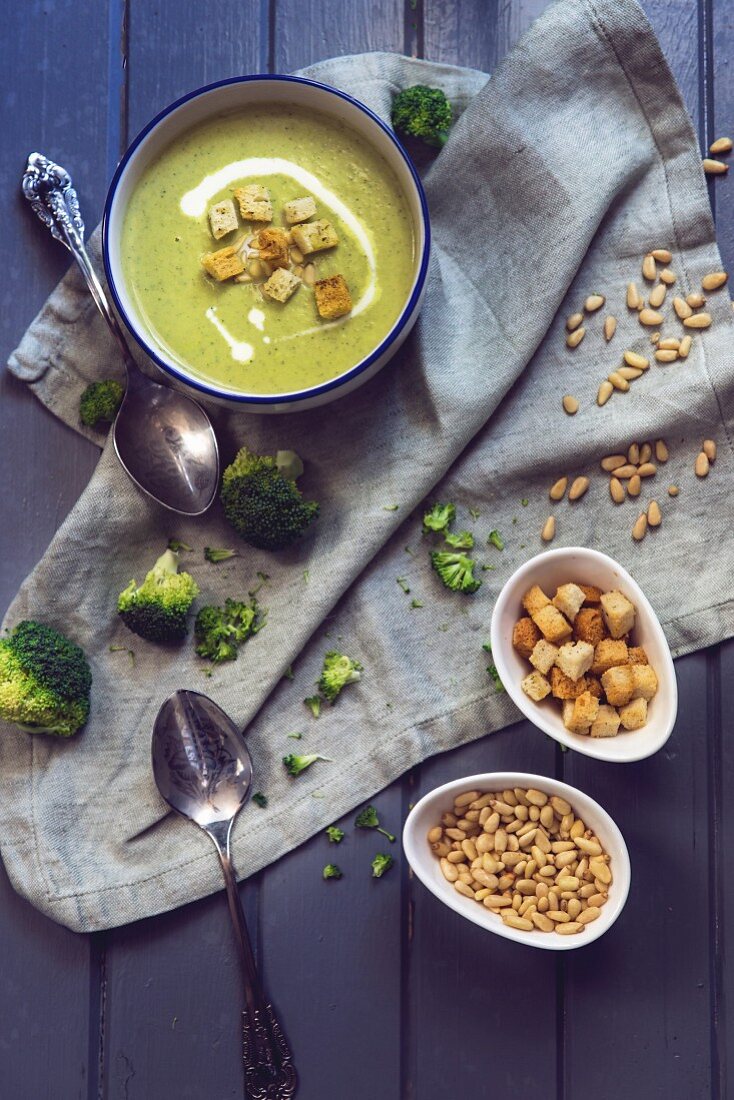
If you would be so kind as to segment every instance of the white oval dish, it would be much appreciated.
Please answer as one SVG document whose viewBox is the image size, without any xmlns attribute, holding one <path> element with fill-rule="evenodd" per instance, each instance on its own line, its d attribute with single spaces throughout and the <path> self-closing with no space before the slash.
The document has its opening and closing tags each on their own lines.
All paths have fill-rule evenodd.
<svg viewBox="0 0 734 1100">
<path fill-rule="evenodd" d="M 507 939 L 536 948 L 563 951 L 582 947 L 596 940 L 612 926 L 624 907 L 630 887 L 631 873 L 628 851 L 622 834 L 610 815 L 592 798 L 579 790 L 558 780 L 522 772 L 498 772 L 475 775 L 453 781 L 436 788 L 421 798 L 408 815 L 403 832 L 403 847 L 411 868 L 426 888 L 451 909 L 481 927 Z M 452 809 L 454 797 L 463 792 L 475 789 L 482 791 L 497 791 L 512 787 L 534 788 L 548 794 L 562 796 L 594 832 L 609 855 L 613 878 L 609 890 L 609 897 L 598 918 L 577 935 L 561 936 L 555 933 L 526 932 L 506 926 L 500 916 L 491 912 L 483 905 L 459 894 L 442 874 L 439 861 L 431 850 L 427 840 L 428 830 L 439 822 L 442 814 Z"/>
<path fill-rule="evenodd" d="M 427 202 L 415 168 L 391 130 L 364 104 L 335 88 L 300 77 L 257 75 L 221 81 L 195 90 L 165 108 L 134 139 L 114 175 L 107 197 L 103 221 L 103 255 L 107 280 L 117 308 L 129 329 L 150 358 L 177 382 L 196 390 L 196 394 L 220 403 L 259 413 L 282 413 L 318 407 L 350 392 L 375 375 L 389 360 L 404 341 L 418 317 L 424 296 L 430 249 L 430 228 Z M 146 324 L 127 286 L 121 263 L 120 242 L 125 212 L 130 195 L 147 166 L 179 135 L 208 118 L 250 106 L 285 102 L 316 110 L 342 122 L 380 153 L 395 174 L 412 215 L 415 237 L 414 276 L 399 317 L 370 354 L 333 379 L 304 390 L 270 395 L 252 395 L 204 381 L 169 354 Z"/>
<path fill-rule="evenodd" d="M 670 649 L 656 614 L 638 584 L 620 564 L 601 552 L 581 547 L 569 547 L 546 551 L 529 560 L 510 577 L 500 592 L 494 607 L 491 628 L 492 656 L 503 685 L 515 704 L 534 725 L 561 743 L 585 755 L 609 761 L 630 762 L 646 758 L 659 750 L 670 737 L 677 715 L 678 696 L 676 676 Z M 604 590 L 619 589 L 636 607 L 635 644 L 643 646 L 659 680 L 658 692 L 650 702 L 647 725 L 636 731 L 621 731 L 616 737 L 598 738 L 572 733 L 564 727 L 559 702 L 549 697 L 538 704 L 525 694 L 519 685 L 533 667 L 512 647 L 513 624 L 523 615 L 522 597 L 534 583 L 552 595 L 560 584 L 569 582 L 596 585 Z"/>
</svg>

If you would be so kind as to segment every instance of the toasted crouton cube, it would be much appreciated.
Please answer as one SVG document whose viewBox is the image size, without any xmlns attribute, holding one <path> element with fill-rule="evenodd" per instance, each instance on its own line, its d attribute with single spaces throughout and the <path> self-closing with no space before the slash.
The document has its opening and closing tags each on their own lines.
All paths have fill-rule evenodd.
<svg viewBox="0 0 734 1100">
<path fill-rule="evenodd" d="M 551 604 L 551 600 L 538 585 L 534 585 L 524 596 L 522 602 L 524 608 L 532 618 L 537 611 Z"/>
<path fill-rule="evenodd" d="M 244 264 L 233 246 L 228 246 L 215 252 L 206 254 L 201 259 L 201 263 L 207 273 L 217 281 L 221 282 L 238 275 L 244 271 Z"/>
<path fill-rule="evenodd" d="M 567 642 L 559 649 L 556 664 L 567 676 L 575 682 L 591 667 L 594 657 L 594 648 L 589 643 L 582 641 Z"/>
<path fill-rule="evenodd" d="M 565 727 L 568 728 L 568 723 L 572 718 L 575 702 L 573 699 L 562 700 L 562 720 Z"/>
<path fill-rule="evenodd" d="M 535 646 L 542 636 L 540 630 L 532 621 L 529 617 L 523 617 L 514 624 L 512 642 L 515 649 L 525 658 L 529 659 Z"/>
<path fill-rule="evenodd" d="M 559 652 L 558 648 L 544 639 L 540 639 L 535 646 L 529 659 L 531 664 L 543 674 L 547 674 L 556 661 Z"/>
<path fill-rule="evenodd" d="M 608 635 L 601 611 L 598 607 L 582 607 L 574 619 L 573 625 L 574 637 L 595 646 Z"/>
<path fill-rule="evenodd" d="M 581 584 L 579 582 L 578 586 L 584 593 L 585 600 L 584 601 L 586 605 L 599 604 L 601 598 L 602 590 L 596 586 Z"/>
<path fill-rule="evenodd" d="M 349 313 L 352 308 L 352 301 L 348 286 L 342 275 L 338 274 L 315 282 L 314 291 L 316 304 L 319 315 L 326 320 L 334 320 Z"/>
<path fill-rule="evenodd" d="M 603 690 L 601 682 L 597 677 L 589 674 L 585 677 L 588 687 L 588 689 L 592 695 L 601 700 L 603 697 Z"/>
<path fill-rule="evenodd" d="M 597 715 L 591 725 L 590 733 L 592 737 L 607 737 L 616 736 L 619 730 L 620 722 L 619 714 L 615 708 L 607 704 L 599 705 Z"/>
<path fill-rule="evenodd" d="M 540 629 L 546 639 L 555 644 L 559 645 L 571 636 L 572 632 L 571 626 L 565 618 L 553 605 L 549 604 L 532 615 L 533 620 Z"/>
<path fill-rule="evenodd" d="M 550 681 L 552 693 L 554 697 L 562 700 L 578 698 L 584 691 L 588 690 L 588 685 L 584 676 L 575 682 L 565 675 L 559 667 L 553 666 L 550 670 Z"/>
<path fill-rule="evenodd" d="M 211 231 L 215 239 L 220 239 L 239 227 L 234 203 L 231 199 L 227 199 L 212 206 L 208 213 Z"/>
<path fill-rule="evenodd" d="M 288 268 L 290 261 L 287 233 L 282 229 L 271 227 L 259 232 L 257 239 L 257 246 L 259 250 L 260 259 L 266 262 L 273 268 Z"/>
<path fill-rule="evenodd" d="M 612 639 L 620 639 L 633 629 L 635 621 L 635 607 L 620 591 L 614 590 L 601 595 L 601 603 L 603 614 Z"/>
<path fill-rule="evenodd" d="M 587 691 L 581 694 L 574 702 L 573 709 L 564 720 L 567 729 L 576 733 L 588 733 L 590 727 L 597 716 L 599 708 L 599 701 Z"/>
<path fill-rule="evenodd" d="M 595 648 L 594 660 L 591 669 L 592 675 L 601 676 L 607 669 L 628 663 L 628 649 L 625 641 L 610 639 L 602 639 Z"/>
<path fill-rule="evenodd" d="M 641 728 L 645 723 L 647 719 L 647 700 L 643 698 L 638 698 L 621 707 L 619 714 L 621 723 L 625 729 L 629 731 Z"/>
<path fill-rule="evenodd" d="M 610 668 L 602 674 L 601 679 L 604 692 L 609 704 L 613 706 L 623 706 L 632 700 L 634 689 L 634 679 L 632 671 L 632 666 L 624 665 Z"/>
<path fill-rule="evenodd" d="M 338 245 L 338 236 L 332 224 L 324 218 L 313 222 L 295 225 L 291 232 L 294 244 L 305 254 L 321 251 Z"/>
<path fill-rule="evenodd" d="M 648 701 L 654 697 L 658 689 L 658 680 L 655 672 L 651 665 L 637 664 L 630 666 L 632 672 L 634 685 L 633 699 L 642 698 Z"/>
<path fill-rule="evenodd" d="M 584 601 L 584 592 L 580 587 L 572 583 L 568 583 L 560 586 L 557 590 L 552 602 L 565 616 L 569 621 L 573 622 Z"/>
<path fill-rule="evenodd" d="M 246 221 L 265 222 L 272 222 L 273 212 L 269 190 L 261 184 L 249 184 L 234 190 L 234 196 L 238 203 L 242 219 Z"/>
<path fill-rule="evenodd" d="M 316 211 L 316 205 L 312 196 L 306 196 L 285 203 L 283 209 L 286 222 L 289 225 L 293 225 L 307 221 L 315 215 Z"/>
<path fill-rule="evenodd" d="M 282 303 L 287 302 L 303 281 L 297 276 L 284 268 L 277 268 L 263 285 L 262 289 L 264 294 L 273 299 Z"/>
<path fill-rule="evenodd" d="M 551 691 L 551 687 L 548 681 L 543 674 L 535 670 L 521 681 L 521 689 L 532 699 L 538 702 L 545 698 Z"/>
<path fill-rule="evenodd" d="M 643 647 L 639 646 L 634 647 L 629 647 L 628 652 L 628 659 L 630 664 L 648 665 L 649 661 L 646 652 Z"/>
</svg>

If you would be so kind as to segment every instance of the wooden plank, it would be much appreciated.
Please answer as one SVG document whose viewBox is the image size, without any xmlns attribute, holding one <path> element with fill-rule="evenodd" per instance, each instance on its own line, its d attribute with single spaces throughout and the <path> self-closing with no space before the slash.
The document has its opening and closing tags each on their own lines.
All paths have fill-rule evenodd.
<svg viewBox="0 0 734 1100">
<path fill-rule="evenodd" d="M 715 920 L 711 937 L 710 970 L 711 974 L 712 1054 L 714 1089 L 713 1095 L 719 1100 L 723 1100 L 731 1094 L 731 1084 L 734 1073 L 734 1035 L 729 1024 L 734 1004 L 734 969 L 725 963 L 734 943 L 734 889 L 731 878 L 728 846 L 734 833 L 734 750 L 731 716 L 734 712 L 734 639 L 711 651 L 709 670 L 709 688 L 712 715 L 711 731 L 713 735 L 709 753 L 709 798 L 713 812 L 710 853 L 711 893 L 715 910 Z"/>
<path fill-rule="evenodd" d="M 713 5 L 711 25 L 711 40 L 712 50 L 709 60 L 712 76 L 711 96 L 705 131 L 702 135 L 702 149 L 706 149 L 714 138 L 722 136 L 734 136 L 734 83 L 730 67 L 730 61 L 734 47 L 734 23 L 730 4 L 718 2 Z M 717 236 L 725 269 L 731 270 L 734 263 L 734 227 L 730 213 L 734 199 L 734 177 L 731 171 L 726 175 L 711 179 L 710 190 L 715 206 L 722 216 L 717 219 Z M 730 155 L 722 158 L 729 163 L 733 160 Z"/>
<path fill-rule="evenodd" d="M 403 1096 L 424 1100 L 442 1100 L 455 1095 L 487 1095 L 487 1083 L 504 1095 L 515 1096 L 521 1081 L 523 1092 L 555 1097 L 556 1061 L 556 958 L 552 953 L 515 945 L 475 926 L 441 904 L 413 878 L 409 891 L 412 933 L 404 969 L 406 986 L 404 990 L 406 1060 Z M 488 771 L 517 770 L 553 776 L 556 762 L 556 745 L 527 721 L 428 761 L 417 770 L 415 800 L 436 786 L 457 778 Z"/>
<path fill-rule="evenodd" d="M 431 60 L 471 67 L 491 72 L 525 32 L 533 21 L 548 5 L 548 0 L 514 0 L 488 3 L 484 0 L 424 0 L 424 56 Z"/>
<path fill-rule="evenodd" d="M 401 0 L 380 0 L 374 3 L 345 3 L 341 0 L 323 0 L 305 5 L 302 0 L 279 0 L 275 6 L 273 64 L 275 72 L 291 72 L 325 58 L 375 50 L 402 52 L 404 43 L 403 34 L 404 9 Z"/>
</svg>

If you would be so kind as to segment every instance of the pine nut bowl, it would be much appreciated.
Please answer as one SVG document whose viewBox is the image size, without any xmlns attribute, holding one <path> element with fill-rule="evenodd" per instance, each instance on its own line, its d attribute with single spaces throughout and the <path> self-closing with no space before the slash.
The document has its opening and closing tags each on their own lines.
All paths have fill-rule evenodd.
<svg viewBox="0 0 734 1100">
<path fill-rule="evenodd" d="M 617 561 L 600 552 L 580 546 L 550 550 L 531 558 L 512 575 L 500 591 L 493 610 L 491 636 L 493 659 L 504 687 L 516 705 L 536 727 L 571 749 L 598 759 L 622 763 L 641 760 L 657 752 L 667 742 L 676 721 L 678 700 L 677 681 L 671 653 L 658 617 L 637 582 Z M 581 585 L 598 589 L 579 606 L 573 602 L 571 590 Z M 584 692 L 576 716 L 568 703 L 578 689 Z M 514 634 L 521 619 L 531 635 L 527 640 Z M 557 667 L 545 667 L 562 661 L 564 676 Z M 619 617 L 623 608 L 630 618 Z M 634 662 L 647 665 L 643 672 Z M 536 600 L 542 605 L 539 617 Z"/>
<path fill-rule="evenodd" d="M 610 815 L 592 797 L 559 780 L 524 772 L 494 772 L 475 775 L 447 783 L 425 794 L 409 813 L 403 832 L 403 849 L 414 873 L 431 893 L 461 916 L 502 937 L 537 949 L 564 951 L 586 946 L 608 931 L 620 915 L 629 893 L 631 874 L 629 856 L 623 836 Z M 475 820 L 457 817 L 460 812 L 474 817 L 471 804 L 478 803 L 479 815 Z M 465 834 L 459 842 L 450 833 Z M 450 825 L 453 816 L 461 827 Z"/>
</svg>

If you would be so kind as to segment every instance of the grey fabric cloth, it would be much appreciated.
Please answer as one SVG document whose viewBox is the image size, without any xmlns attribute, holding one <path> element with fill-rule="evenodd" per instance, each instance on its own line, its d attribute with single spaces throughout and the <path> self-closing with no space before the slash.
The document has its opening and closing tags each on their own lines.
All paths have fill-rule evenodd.
<svg viewBox="0 0 734 1100">
<path fill-rule="evenodd" d="M 403 350 L 376 380 L 334 406 L 288 417 L 262 418 L 216 410 L 224 458 L 245 440 L 254 449 L 296 448 L 306 460 L 305 490 L 322 501 L 322 518 L 301 546 L 277 557 L 248 549 L 226 566 L 204 563 L 202 547 L 234 543 L 218 509 L 200 521 L 180 523 L 134 491 L 107 445 L 89 486 L 8 612 L 8 625 L 30 615 L 53 622 L 85 646 L 94 668 L 92 715 L 86 730 L 68 743 L 3 728 L 0 744 L 0 831 L 3 858 L 15 887 L 50 916 L 79 931 L 110 927 L 176 906 L 220 888 L 220 872 L 206 837 L 165 813 L 149 768 L 150 729 L 162 699 L 180 685 L 204 690 L 248 730 L 257 787 L 269 795 L 268 810 L 247 806 L 234 833 L 234 857 L 241 875 L 256 871 L 374 793 L 416 762 L 511 723 L 518 714 L 487 676 L 484 652 L 494 597 L 514 568 L 540 549 L 550 484 L 561 474 L 589 474 L 592 485 L 581 503 L 556 505 L 557 543 L 598 546 L 631 569 L 657 610 L 676 655 L 731 635 L 734 578 L 715 566 L 731 523 L 732 310 L 726 289 L 710 296 L 713 328 L 696 337 L 686 363 L 656 367 L 600 410 L 594 400 L 599 383 L 629 347 L 650 352 L 649 336 L 623 304 L 626 283 L 640 280 L 640 257 L 652 247 L 671 247 L 680 293 L 698 287 L 702 274 L 721 266 L 694 132 L 653 33 L 634 0 L 562 0 L 543 14 L 489 82 L 479 73 L 382 54 L 337 59 L 309 68 L 305 74 L 348 90 L 387 118 L 394 90 L 418 82 L 442 85 L 463 114 L 425 179 L 435 235 L 428 290 L 421 321 Z M 208 679 L 190 644 L 173 651 L 147 645 L 128 633 L 113 612 L 118 591 L 151 563 L 171 534 L 196 548 L 183 558 L 209 602 L 251 588 L 259 570 L 270 575 L 259 596 L 269 610 L 268 627 Z M 78 392 L 106 358 L 107 335 L 71 271 L 32 326 L 10 364 L 51 410 L 76 427 Z M 472 598 L 444 591 L 430 566 L 417 508 L 427 496 L 456 501 L 460 526 L 476 530 L 484 584 Z M 629 535 L 640 504 L 613 507 L 598 457 L 660 435 L 669 441 L 671 458 L 640 498 L 658 497 L 664 512 L 663 528 L 637 546 Z M 305 709 L 325 650 L 336 645 L 364 664 L 364 677 L 316 722 Z M 588 319 L 586 339 L 573 353 L 564 346 L 564 318 L 596 289 L 608 296 L 606 310 Z M 294 781 L 285 776 L 280 757 L 295 747 L 329 756 Z M 693 476 L 694 455 L 707 435 L 719 441 L 719 457 L 705 484 Z M 607 310 L 619 317 L 618 333 L 607 347 L 600 330 Z M 578 396 L 582 410 L 571 420 L 560 407 L 564 392 Z M 493 527 L 505 537 L 503 553 L 484 543 Z M 664 332 L 682 333 L 668 303 Z M 110 645 L 130 646 L 136 653 L 135 667 Z M 682 486 L 675 502 L 665 492 L 669 481 Z M 300 743 L 285 739 L 291 730 L 305 731 Z M 395 582 L 407 577 L 410 596 Z"/>
</svg>

